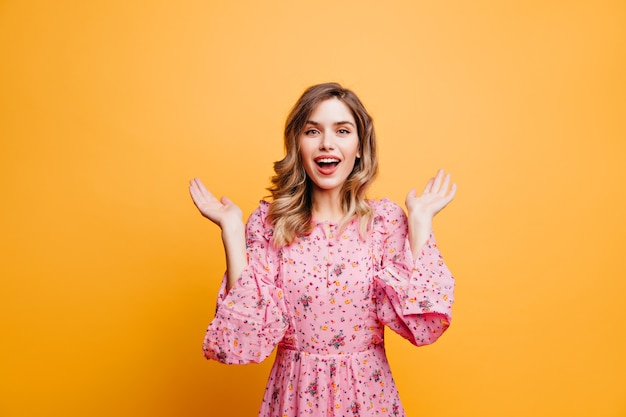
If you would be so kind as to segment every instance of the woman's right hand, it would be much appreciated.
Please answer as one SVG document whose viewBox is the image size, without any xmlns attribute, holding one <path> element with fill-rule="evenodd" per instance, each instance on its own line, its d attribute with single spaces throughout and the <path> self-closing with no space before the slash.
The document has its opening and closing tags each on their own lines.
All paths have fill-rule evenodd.
<svg viewBox="0 0 626 417">
<path fill-rule="evenodd" d="M 206 188 L 200 179 L 195 178 L 190 181 L 189 191 L 195 205 L 203 216 L 210 220 L 220 227 L 222 230 L 229 225 L 239 225 L 243 223 L 242 218 L 242 213 L 241 209 L 226 197 L 223 197 L 219 200 Z"/>
<path fill-rule="evenodd" d="M 195 178 L 190 181 L 189 191 L 194 203 L 202 215 L 216 224 L 221 228 L 222 234 L 222 239 L 226 256 L 227 276 L 227 282 L 226 286 L 227 292 L 233 286 L 241 274 L 247 264 L 245 233 L 245 227 L 243 223 L 241 209 L 227 198 L 223 197 L 219 200 L 210 192 L 198 178 Z"/>
</svg>

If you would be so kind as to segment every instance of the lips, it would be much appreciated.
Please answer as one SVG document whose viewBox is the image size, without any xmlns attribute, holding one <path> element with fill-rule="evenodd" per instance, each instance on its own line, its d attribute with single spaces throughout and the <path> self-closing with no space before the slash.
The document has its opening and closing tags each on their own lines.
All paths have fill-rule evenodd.
<svg viewBox="0 0 626 417">
<path fill-rule="evenodd" d="M 320 173 L 324 175 L 330 175 L 336 171 L 338 165 L 341 161 L 338 157 L 324 155 L 315 158 L 314 160 L 317 166 Z"/>
</svg>

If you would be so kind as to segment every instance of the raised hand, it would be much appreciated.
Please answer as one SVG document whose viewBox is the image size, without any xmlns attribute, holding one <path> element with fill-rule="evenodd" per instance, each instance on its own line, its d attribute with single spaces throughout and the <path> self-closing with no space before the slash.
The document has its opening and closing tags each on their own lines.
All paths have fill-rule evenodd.
<svg viewBox="0 0 626 417">
<path fill-rule="evenodd" d="M 242 213 L 239 207 L 227 198 L 223 197 L 219 200 L 206 188 L 200 179 L 195 178 L 190 181 L 189 190 L 191 196 L 194 203 L 202 215 L 216 224 L 222 229 L 229 224 L 242 224 Z"/>
<path fill-rule="evenodd" d="M 406 205 L 409 213 L 409 217 L 417 219 L 421 221 L 431 221 L 434 216 L 451 202 L 455 195 L 456 191 L 456 184 L 450 185 L 450 173 L 444 175 L 444 170 L 440 169 L 435 177 L 429 180 L 421 195 L 417 196 L 415 189 L 410 190 L 406 198 Z"/>
<path fill-rule="evenodd" d="M 190 181 L 189 191 L 194 203 L 202 215 L 216 224 L 221 228 L 222 239 L 226 257 L 227 273 L 227 282 L 226 286 L 227 292 L 233 286 L 247 264 L 245 235 L 244 226 L 242 218 L 242 212 L 238 206 L 233 203 L 227 198 L 223 197 L 219 200 L 204 186 L 200 179 L 195 178 Z"/>
<path fill-rule="evenodd" d="M 444 174 L 444 170 L 440 169 L 434 178 L 429 180 L 421 195 L 417 197 L 415 189 L 410 190 L 406 198 L 406 204 L 408 212 L 409 230 L 409 240 L 413 256 L 416 259 L 421 249 L 428 239 L 432 231 L 432 221 L 435 215 L 450 203 L 454 197 L 456 192 L 456 184 L 450 185 L 450 174 Z"/>
</svg>

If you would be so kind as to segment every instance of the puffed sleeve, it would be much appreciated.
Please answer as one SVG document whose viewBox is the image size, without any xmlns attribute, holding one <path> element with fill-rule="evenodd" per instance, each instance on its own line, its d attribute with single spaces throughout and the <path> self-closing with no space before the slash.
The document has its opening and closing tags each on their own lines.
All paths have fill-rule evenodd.
<svg viewBox="0 0 626 417">
<path fill-rule="evenodd" d="M 378 230 L 379 247 L 381 247 L 380 258 L 375 260 L 377 272 L 374 281 L 374 296 L 379 320 L 415 345 L 427 345 L 437 340 L 450 325 L 453 299 L 454 279 L 444 262 L 432 233 L 420 251 L 417 259 L 413 259 L 408 237 L 408 223 L 404 211 L 396 204 L 388 200 L 382 200 L 376 210 L 375 226 Z"/>
<path fill-rule="evenodd" d="M 203 344 L 203 351 L 206 358 L 229 364 L 259 363 L 268 357 L 285 333 L 287 326 L 283 293 L 275 284 L 278 262 L 276 249 L 270 244 L 272 229 L 266 222 L 268 202 L 261 202 L 260 206 L 250 217 L 246 225 L 246 247 L 248 263 L 234 286 L 226 293 L 224 280 L 218 296 L 218 303 L 215 316 L 208 327 Z"/>
</svg>

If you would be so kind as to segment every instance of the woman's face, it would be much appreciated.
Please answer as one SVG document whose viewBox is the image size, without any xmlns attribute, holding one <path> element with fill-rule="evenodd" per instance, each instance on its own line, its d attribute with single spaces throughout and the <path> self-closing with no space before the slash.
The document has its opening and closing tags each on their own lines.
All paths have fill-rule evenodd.
<svg viewBox="0 0 626 417">
<path fill-rule="evenodd" d="M 349 108 L 340 99 L 332 98 L 320 103 L 315 107 L 298 139 L 300 144 L 300 156 L 306 172 L 314 185 L 313 198 L 325 193 L 338 197 L 342 186 L 354 168 L 356 158 L 360 157 L 359 140 L 358 133 L 355 121 Z"/>
</svg>

